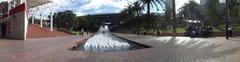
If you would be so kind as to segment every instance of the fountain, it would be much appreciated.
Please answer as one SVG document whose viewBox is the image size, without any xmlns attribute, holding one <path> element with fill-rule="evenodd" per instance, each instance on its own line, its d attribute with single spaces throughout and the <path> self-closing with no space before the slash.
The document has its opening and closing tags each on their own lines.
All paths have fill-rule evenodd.
<svg viewBox="0 0 240 62">
<path fill-rule="evenodd" d="M 96 52 L 108 52 L 123 51 L 134 50 L 138 49 L 147 48 L 148 46 L 134 42 L 132 42 L 128 40 L 126 40 L 122 38 L 116 36 L 112 34 L 111 33 L 108 28 L 108 26 L 101 26 L 99 30 L 93 37 L 89 38 L 86 42 L 79 45 L 78 46 L 78 47 L 73 50 L 80 51 Z"/>
</svg>

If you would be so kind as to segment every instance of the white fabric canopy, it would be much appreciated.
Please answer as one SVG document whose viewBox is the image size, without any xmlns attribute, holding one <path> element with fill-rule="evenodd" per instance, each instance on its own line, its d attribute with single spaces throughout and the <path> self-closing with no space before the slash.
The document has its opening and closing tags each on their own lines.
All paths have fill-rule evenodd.
<svg viewBox="0 0 240 62">
<path fill-rule="evenodd" d="M 31 8 L 41 5 L 51 2 L 50 0 L 26 0 L 28 8 Z"/>
</svg>

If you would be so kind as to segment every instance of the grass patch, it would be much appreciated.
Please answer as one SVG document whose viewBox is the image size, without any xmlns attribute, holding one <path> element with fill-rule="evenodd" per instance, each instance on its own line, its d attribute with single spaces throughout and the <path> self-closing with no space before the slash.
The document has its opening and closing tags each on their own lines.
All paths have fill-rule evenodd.
<svg viewBox="0 0 240 62">
<path fill-rule="evenodd" d="M 156 33 L 157 30 L 158 30 L 162 33 L 173 33 L 173 30 L 172 29 L 149 29 L 145 31 L 148 33 Z M 185 32 L 185 28 L 183 27 L 179 27 L 177 28 L 176 29 L 177 33 L 184 33 Z"/>
<path fill-rule="evenodd" d="M 176 29 L 177 33 L 183 33 L 187 30 L 185 28 L 181 27 L 177 28 Z"/>
<path fill-rule="evenodd" d="M 80 35 L 81 34 L 80 31 L 68 31 L 72 34 L 75 35 Z"/>
<path fill-rule="evenodd" d="M 148 33 L 156 33 L 157 30 L 158 30 L 162 33 L 173 33 L 173 30 L 172 29 L 146 29 L 145 31 Z M 213 32 L 225 32 L 225 25 L 220 25 L 216 27 L 213 27 Z M 176 30 L 177 33 L 184 33 L 186 31 L 186 27 L 177 27 Z M 232 25 L 234 31 L 236 31 L 240 32 L 240 25 Z"/>
</svg>

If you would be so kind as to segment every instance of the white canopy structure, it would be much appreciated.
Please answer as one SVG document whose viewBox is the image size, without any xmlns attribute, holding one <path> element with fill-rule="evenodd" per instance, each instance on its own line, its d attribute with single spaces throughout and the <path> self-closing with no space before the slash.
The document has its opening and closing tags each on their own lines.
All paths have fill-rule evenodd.
<svg viewBox="0 0 240 62">
<path fill-rule="evenodd" d="M 37 6 L 29 9 L 28 12 L 29 10 L 28 14 L 28 18 L 32 18 L 31 22 L 32 20 L 32 24 L 36 24 L 34 23 L 34 19 L 38 17 L 40 20 L 40 27 L 43 27 L 43 20 L 45 16 L 45 18 L 49 15 L 50 15 L 50 19 L 49 17 L 50 23 L 50 30 L 53 31 L 53 13 L 55 12 L 54 8 L 56 5 L 56 4 L 52 2 L 48 2 L 48 3 Z"/>
<path fill-rule="evenodd" d="M 51 2 L 50 0 L 26 0 L 27 4 L 27 7 L 30 8 L 31 8 L 41 5 Z"/>
</svg>

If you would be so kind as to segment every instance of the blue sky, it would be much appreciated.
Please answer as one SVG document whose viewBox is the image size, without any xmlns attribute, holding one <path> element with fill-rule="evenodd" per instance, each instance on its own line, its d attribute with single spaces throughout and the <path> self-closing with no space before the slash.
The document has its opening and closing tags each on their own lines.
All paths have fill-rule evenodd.
<svg viewBox="0 0 240 62">
<path fill-rule="evenodd" d="M 57 4 L 55 10 L 56 8 L 56 12 L 57 11 L 72 10 L 79 16 L 83 15 L 92 14 L 109 13 L 115 13 L 119 12 L 131 3 L 135 1 L 136 0 L 52 0 L 54 1 L 52 2 Z"/>
<path fill-rule="evenodd" d="M 55 9 L 54 12 L 59 12 L 67 10 L 71 10 L 77 14 L 79 16 L 91 14 L 95 14 L 108 13 L 116 13 L 120 12 L 120 11 L 128 6 L 128 4 L 130 4 L 134 2 L 135 1 L 137 0 L 52 0 L 55 5 L 54 8 Z M 187 0 L 176 0 L 176 6 L 177 10 L 179 8 L 187 2 L 189 1 Z M 160 11 L 157 11 L 155 7 L 152 11 L 153 12 L 163 12 L 163 11 L 160 7 Z M 49 15 L 49 12 L 47 10 L 43 10 L 46 11 L 45 14 L 45 15 Z M 201 1 L 199 0 L 194 0 L 199 3 Z M 0 0 L 0 1 L 4 1 L 5 0 Z"/>
<path fill-rule="evenodd" d="M 128 6 L 128 4 L 130 4 L 134 2 L 135 1 L 137 0 L 53 0 L 53 2 L 57 4 L 56 9 L 55 7 L 56 11 L 73 10 L 78 16 L 90 14 L 94 14 L 107 13 L 116 13 L 120 12 L 120 11 Z M 189 1 L 187 0 L 176 0 L 176 7 L 177 9 L 181 7 L 181 6 L 187 2 Z M 158 11 L 155 9 L 154 8 L 152 12 L 163 12 L 161 8 L 160 7 L 160 11 Z M 199 3 L 199 0 L 197 0 L 195 1 Z"/>
</svg>

